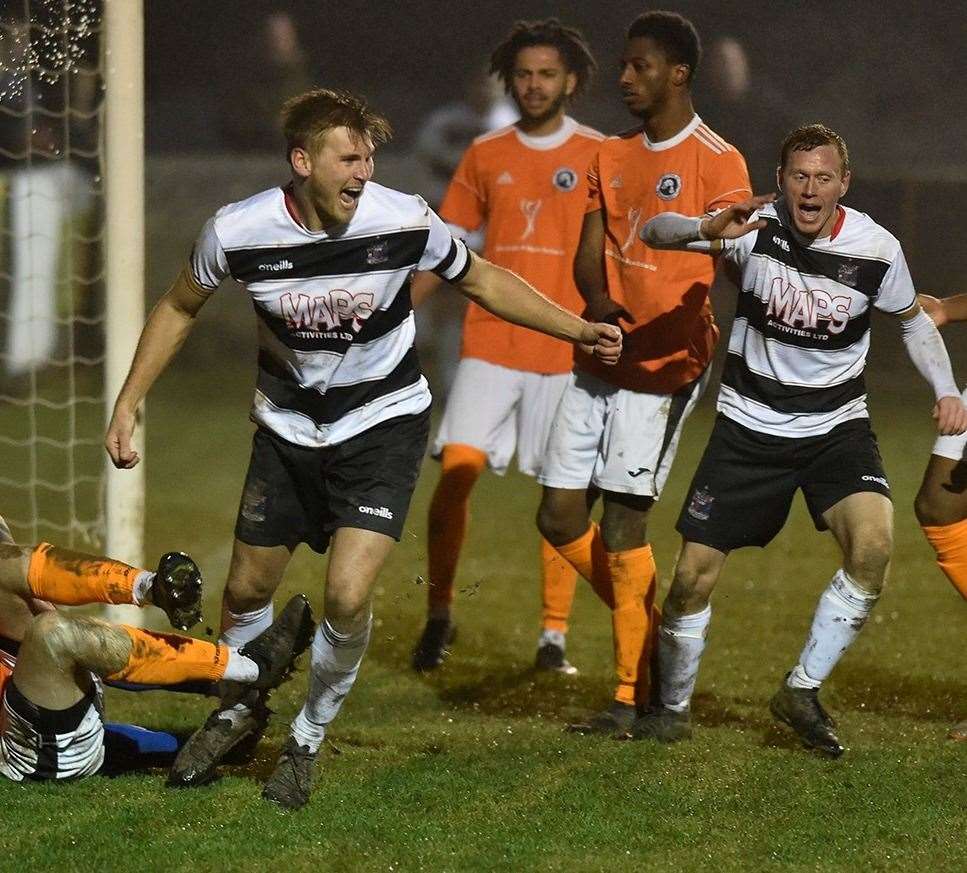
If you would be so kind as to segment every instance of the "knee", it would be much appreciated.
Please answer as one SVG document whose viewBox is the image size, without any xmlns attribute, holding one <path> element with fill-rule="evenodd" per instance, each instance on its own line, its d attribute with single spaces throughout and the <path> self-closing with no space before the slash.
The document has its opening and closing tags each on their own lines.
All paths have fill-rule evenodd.
<svg viewBox="0 0 967 873">
<path fill-rule="evenodd" d="M 711 567 L 693 566 L 679 564 L 665 602 L 665 611 L 674 615 L 690 615 L 704 610 L 708 605 L 717 577 L 717 570 Z"/>
<path fill-rule="evenodd" d="M 364 586 L 339 585 L 338 580 L 328 579 L 325 601 L 325 616 L 338 631 L 351 632 L 359 629 L 366 625 L 372 613 L 371 593 Z"/>
<path fill-rule="evenodd" d="M 234 576 L 227 581 L 225 592 L 225 598 L 228 608 L 234 613 L 238 614 L 252 611 L 264 607 L 271 601 L 277 585 L 263 578 L 244 576 Z"/>
<path fill-rule="evenodd" d="M 58 664 L 69 662 L 73 656 L 73 644 L 72 619 L 54 610 L 40 613 L 32 619 L 24 635 L 23 645 L 37 651 L 43 652 L 49 659 Z"/>
<path fill-rule="evenodd" d="M 954 516 L 931 491 L 921 489 L 916 496 L 914 503 L 914 509 L 916 517 L 921 526 L 943 526 L 955 523 L 959 519 Z"/>
<path fill-rule="evenodd" d="M 543 537 L 555 547 L 566 545 L 581 537 L 588 530 L 588 521 L 587 514 L 569 511 L 557 501 L 550 499 L 545 495 L 539 506 L 536 520 L 538 529 Z"/>
<path fill-rule="evenodd" d="M 606 515 L 602 518 L 601 529 L 601 534 L 605 549 L 609 552 L 621 552 L 643 547 L 647 541 L 646 518 L 645 514 L 641 513 L 634 516 L 624 514 L 618 517 Z"/>
<path fill-rule="evenodd" d="M 882 588 L 891 557 L 893 546 L 892 532 L 887 530 L 868 533 L 851 543 L 846 559 L 847 570 L 859 586 L 873 593 L 878 593 Z"/>
</svg>

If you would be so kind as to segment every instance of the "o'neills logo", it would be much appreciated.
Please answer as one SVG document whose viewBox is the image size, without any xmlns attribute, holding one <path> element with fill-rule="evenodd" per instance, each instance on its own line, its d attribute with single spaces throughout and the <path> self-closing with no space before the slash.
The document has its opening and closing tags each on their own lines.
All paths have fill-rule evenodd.
<svg viewBox="0 0 967 873">
<path fill-rule="evenodd" d="M 379 507 L 359 506 L 358 508 L 360 513 L 380 517 L 385 519 L 392 520 L 394 516 L 391 510 L 385 507 Z"/>
<path fill-rule="evenodd" d="M 295 267 L 290 260 L 284 259 L 283 260 L 270 264 L 259 264 L 257 268 L 261 271 L 274 272 L 279 272 L 287 270 L 291 270 Z"/>
</svg>

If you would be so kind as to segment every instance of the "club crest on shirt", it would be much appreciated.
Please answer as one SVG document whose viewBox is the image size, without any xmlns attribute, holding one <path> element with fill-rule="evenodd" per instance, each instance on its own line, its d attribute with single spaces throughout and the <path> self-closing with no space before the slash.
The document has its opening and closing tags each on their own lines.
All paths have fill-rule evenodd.
<svg viewBox="0 0 967 873">
<path fill-rule="evenodd" d="M 388 244 L 388 240 L 381 240 L 373 243 L 368 246 L 366 252 L 366 263 L 371 266 L 384 263 L 389 259 Z"/>
<path fill-rule="evenodd" d="M 839 265 L 837 277 L 837 281 L 841 284 L 851 287 L 855 287 L 857 281 L 858 275 L 859 264 L 855 263 L 844 263 Z"/>
<path fill-rule="evenodd" d="M 659 198 L 666 201 L 672 200 L 679 195 L 682 187 L 682 181 L 679 175 L 672 173 L 667 173 L 660 178 L 656 186 L 656 192 Z"/>
<path fill-rule="evenodd" d="M 556 189 L 565 192 L 572 191 L 577 186 L 578 178 L 577 172 L 568 167 L 557 168 L 552 177 L 552 183 Z"/>
</svg>

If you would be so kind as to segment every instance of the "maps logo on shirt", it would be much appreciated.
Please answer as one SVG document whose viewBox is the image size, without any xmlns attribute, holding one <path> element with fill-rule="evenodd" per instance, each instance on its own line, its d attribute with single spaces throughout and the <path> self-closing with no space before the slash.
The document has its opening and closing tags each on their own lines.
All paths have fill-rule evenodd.
<svg viewBox="0 0 967 873">
<path fill-rule="evenodd" d="M 364 323 L 373 313 L 374 295 L 371 291 L 354 293 L 344 289 L 334 289 L 324 295 L 310 296 L 302 293 L 294 294 L 287 292 L 280 297 L 280 313 L 290 332 L 305 338 L 317 338 L 337 332 L 345 335 L 340 338 L 352 341 L 354 335 L 359 333 Z M 347 326 L 352 333 L 345 331 Z"/>
<path fill-rule="evenodd" d="M 578 181 L 578 174 L 573 169 L 566 167 L 562 167 L 555 171 L 552 178 L 552 184 L 558 190 L 564 192 L 570 192 L 576 188 Z"/>
<path fill-rule="evenodd" d="M 679 175 L 672 173 L 667 173 L 660 178 L 656 186 L 656 192 L 659 198 L 666 201 L 672 200 L 678 196 L 682 188 L 682 181 Z"/>
<path fill-rule="evenodd" d="M 840 334 L 849 324 L 851 297 L 843 295 L 832 295 L 822 289 L 805 290 L 798 288 L 781 277 L 775 277 L 772 283 L 768 299 L 766 315 L 772 325 L 791 335 L 805 336 L 824 329 L 830 334 Z"/>
</svg>

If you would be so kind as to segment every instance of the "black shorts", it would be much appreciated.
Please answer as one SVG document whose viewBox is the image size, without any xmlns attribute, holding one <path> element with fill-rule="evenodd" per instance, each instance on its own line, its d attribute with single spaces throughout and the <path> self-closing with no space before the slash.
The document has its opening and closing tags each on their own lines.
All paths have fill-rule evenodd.
<svg viewBox="0 0 967 873">
<path fill-rule="evenodd" d="M 848 420 L 821 437 L 787 438 L 759 433 L 743 426 L 720 414 L 716 419 L 710 439 L 691 484 L 676 527 L 686 540 L 703 544 L 724 552 L 744 546 L 766 546 L 778 533 L 786 521 L 796 489 L 801 489 L 814 523 L 819 530 L 827 529 L 820 516 L 846 496 L 861 492 L 878 492 L 890 498 L 890 490 L 876 441 L 868 419 Z"/>
<path fill-rule="evenodd" d="M 321 554 L 327 550 L 332 533 L 340 527 L 359 528 L 385 534 L 399 541 L 428 440 L 430 411 L 384 421 L 336 446 L 321 448 L 296 446 L 261 428 L 254 433 L 252 453 L 235 527 L 235 537 L 248 545 L 296 547 L 302 541 Z"/>
</svg>

